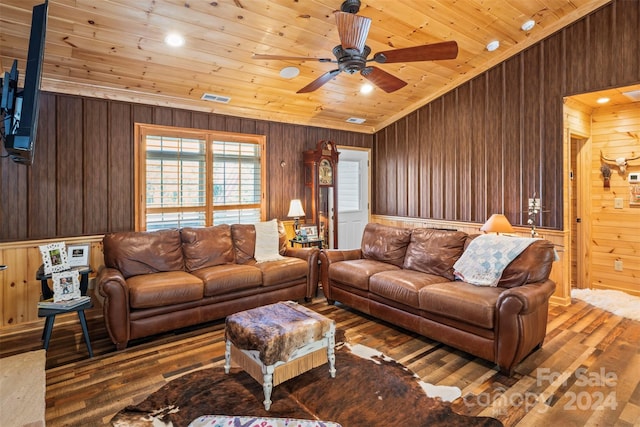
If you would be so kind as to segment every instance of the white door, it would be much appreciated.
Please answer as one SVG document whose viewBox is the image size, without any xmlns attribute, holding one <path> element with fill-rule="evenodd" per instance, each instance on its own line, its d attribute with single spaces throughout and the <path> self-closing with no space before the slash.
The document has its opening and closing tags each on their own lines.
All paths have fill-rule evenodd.
<svg viewBox="0 0 640 427">
<path fill-rule="evenodd" d="M 370 177 L 369 168 L 370 150 L 344 146 L 338 148 L 339 153 L 337 181 L 338 201 L 338 248 L 343 249 L 353 249 L 360 248 L 363 231 L 369 220 L 370 193 L 369 186 Z"/>
</svg>

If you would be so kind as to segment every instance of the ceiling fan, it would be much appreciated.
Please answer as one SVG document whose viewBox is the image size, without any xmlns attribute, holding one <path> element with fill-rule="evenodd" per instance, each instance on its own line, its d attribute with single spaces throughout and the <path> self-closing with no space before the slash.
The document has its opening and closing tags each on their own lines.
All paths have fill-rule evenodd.
<svg viewBox="0 0 640 427">
<path fill-rule="evenodd" d="M 371 59 L 367 59 L 372 50 L 365 44 L 371 23 L 371 19 L 357 14 L 361 4 L 360 0 L 345 0 L 341 6 L 341 10 L 335 12 L 336 22 L 341 44 L 334 47 L 332 52 L 336 59 L 326 58 L 302 57 L 259 54 L 254 54 L 252 59 L 311 61 L 337 63 L 339 68 L 327 72 L 297 92 L 304 93 L 315 91 L 343 71 L 349 74 L 353 74 L 359 71 L 362 76 L 386 92 L 391 93 L 407 85 L 406 82 L 375 66 L 366 64 L 371 61 L 381 64 L 387 63 L 410 62 L 455 59 L 459 50 L 456 41 L 451 41 L 379 52 L 375 54 Z"/>
</svg>

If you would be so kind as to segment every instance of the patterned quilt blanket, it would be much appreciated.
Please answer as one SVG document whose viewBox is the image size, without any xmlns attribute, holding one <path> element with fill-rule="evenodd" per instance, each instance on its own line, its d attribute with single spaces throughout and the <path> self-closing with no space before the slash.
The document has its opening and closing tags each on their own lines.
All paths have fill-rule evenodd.
<svg viewBox="0 0 640 427">
<path fill-rule="evenodd" d="M 496 287 L 505 268 L 536 239 L 516 237 L 489 234 L 487 235 L 481 235 L 474 239 L 454 265 L 454 275 L 457 280 L 461 280 L 475 285 Z"/>
</svg>

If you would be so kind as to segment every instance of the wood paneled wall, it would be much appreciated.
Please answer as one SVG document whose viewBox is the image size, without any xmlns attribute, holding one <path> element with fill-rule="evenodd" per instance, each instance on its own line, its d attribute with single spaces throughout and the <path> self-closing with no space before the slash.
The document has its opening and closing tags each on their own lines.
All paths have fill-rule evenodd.
<svg viewBox="0 0 640 427">
<path fill-rule="evenodd" d="M 617 86 L 623 86 L 640 82 L 640 38 L 637 31 L 640 26 L 640 2 L 633 0 L 617 0 L 432 102 L 375 134 L 374 157 L 373 214 L 482 223 L 493 213 L 504 213 L 514 225 L 526 225 L 528 199 L 535 191 L 542 200 L 543 212 L 539 217 L 538 226 L 553 229 L 563 229 L 563 96 Z"/>
<path fill-rule="evenodd" d="M 41 95 L 40 117 L 34 164 L 29 167 L 13 163 L 8 159 L 0 159 L 0 242 L 100 234 L 134 229 L 134 178 L 133 174 L 134 152 L 134 122 L 267 135 L 267 218 L 287 219 L 289 199 L 304 198 L 302 152 L 314 148 L 317 140 L 330 139 L 341 145 L 372 148 L 373 135 L 247 119 L 176 109 L 48 93 Z"/>
<path fill-rule="evenodd" d="M 621 290 L 634 294 L 640 294 L 640 206 L 630 207 L 630 186 L 628 180 L 628 173 L 640 173 L 640 160 L 630 161 L 624 174 L 611 162 L 606 162 L 611 168 L 610 188 L 604 188 L 600 168 L 602 164 L 600 157 L 600 151 L 608 158 L 633 157 L 640 155 L 640 101 L 630 105 L 595 108 L 591 116 L 591 169 L 590 184 L 591 196 L 586 204 L 591 213 L 589 251 L 591 257 L 590 280 L 589 287 Z M 623 271 L 615 271 L 614 260 L 622 261 Z M 615 208 L 614 202 L 616 198 L 622 199 L 623 208 Z"/>
</svg>

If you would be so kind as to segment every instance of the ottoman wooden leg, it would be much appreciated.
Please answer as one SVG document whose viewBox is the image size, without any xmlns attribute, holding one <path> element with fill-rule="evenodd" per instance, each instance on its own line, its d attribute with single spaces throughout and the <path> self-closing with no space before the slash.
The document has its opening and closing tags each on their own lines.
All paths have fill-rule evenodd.
<svg viewBox="0 0 640 427">
<path fill-rule="evenodd" d="M 265 398 L 263 402 L 266 411 L 269 411 L 272 402 L 271 400 L 271 396 L 273 388 L 273 373 L 275 369 L 275 365 L 264 366 L 263 374 L 264 372 L 263 380 L 263 384 L 264 396 Z"/>
<path fill-rule="evenodd" d="M 230 373 L 231 361 L 231 341 L 227 339 L 226 343 L 225 354 L 225 362 L 224 369 L 226 374 Z"/>
<path fill-rule="evenodd" d="M 335 329 L 333 326 L 328 333 L 328 343 L 327 354 L 329 365 L 330 376 L 334 379 L 336 375 L 335 360 L 336 360 L 335 355 Z"/>
</svg>

